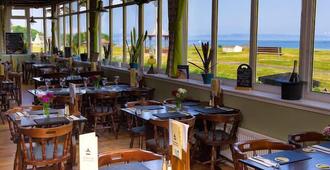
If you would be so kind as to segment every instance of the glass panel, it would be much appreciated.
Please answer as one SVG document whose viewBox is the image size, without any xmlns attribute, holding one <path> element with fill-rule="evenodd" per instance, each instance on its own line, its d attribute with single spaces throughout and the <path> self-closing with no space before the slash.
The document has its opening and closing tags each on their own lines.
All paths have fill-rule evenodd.
<svg viewBox="0 0 330 170">
<path fill-rule="evenodd" d="M 123 60 L 123 28 L 122 30 L 123 26 L 123 15 L 122 8 L 114 8 L 113 11 L 113 35 L 114 33 L 113 41 L 114 45 L 113 50 L 113 61 L 122 62 Z"/>
<path fill-rule="evenodd" d="M 49 44 L 50 42 L 51 44 L 52 36 L 52 31 L 51 33 L 52 29 L 51 31 L 52 24 L 52 20 L 48 19 L 46 21 L 46 38 Z M 47 49 L 49 52 L 51 49 L 50 50 L 48 46 Z"/>
<path fill-rule="evenodd" d="M 66 47 L 70 47 L 70 40 L 71 42 L 70 35 L 70 18 L 71 17 L 67 16 L 65 18 L 65 45 Z"/>
<path fill-rule="evenodd" d="M 107 46 L 109 43 L 109 13 L 107 12 L 103 12 L 101 16 L 101 57 L 103 60 L 104 56 L 104 51 L 103 46 Z"/>
<path fill-rule="evenodd" d="M 156 6 L 157 8 L 157 2 L 155 1 L 147 4 L 145 4 L 144 9 L 145 14 L 144 15 L 144 27 L 147 32 L 148 30 L 148 37 L 146 40 L 145 45 L 145 51 L 144 60 L 145 66 L 149 67 L 149 65 L 147 63 L 150 56 L 152 54 L 157 61 L 156 53 L 157 31 L 157 11 Z"/>
<path fill-rule="evenodd" d="M 109 6 L 109 0 L 103 0 L 103 5 L 104 7 Z"/>
<path fill-rule="evenodd" d="M 43 8 L 30 8 L 30 16 L 37 17 L 43 17 Z"/>
<path fill-rule="evenodd" d="M 72 38 L 73 36 L 72 41 L 72 53 L 75 55 L 79 54 L 78 53 L 78 19 L 77 15 L 72 15 Z"/>
<path fill-rule="evenodd" d="M 59 41 L 58 39 L 59 43 L 59 48 L 60 50 L 64 50 L 64 28 L 63 21 L 64 23 L 63 18 L 64 17 L 59 17 Z"/>
<path fill-rule="evenodd" d="M 64 14 L 69 14 L 70 10 L 69 3 L 66 3 L 64 7 Z"/>
<path fill-rule="evenodd" d="M 203 65 L 201 60 L 193 45 L 195 44 L 197 48 L 201 51 L 201 42 L 210 42 L 211 40 L 211 19 L 212 1 L 210 0 L 206 0 L 202 1 L 198 0 L 190 0 L 188 9 L 189 13 L 188 24 L 188 61 L 193 63 L 201 67 Z M 202 70 L 191 64 L 189 64 L 189 66 L 190 72 L 194 73 L 198 73 L 198 74 L 202 72 Z M 203 13 L 203 15 L 200 14 Z"/>
<path fill-rule="evenodd" d="M 64 11 L 64 6 L 63 5 L 59 5 L 58 9 L 59 7 L 58 11 L 59 9 L 59 15 L 63 15 L 64 14 L 63 9 Z"/>
<path fill-rule="evenodd" d="M 122 0 L 113 0 L 112 5 L 122 4 L 123 3 Z"/>
<path fill-rule="evenodd" d="M 33 53 L 37 53 L 44 52 L 44 37 L 43 20 L 41 19 L 36 19 L 36 23 L 32 23 L 31 26 L 31 50 Z"/>
<path fill-rule="evenodd" d="M 326 0 L 317 0 L 317 7 L 315 31 L 314 53 L 313 62 L 313 76 L 312 91 L 326 93 L 330 93 L 330 31 L 329 16 L 329 12 L 328 8 L 330 5 L 330 1 Z"/>
<path fill-rule="evenodd" d="M 87 9 L 87 3 L 86 2 L 88 1 L 84 0 L 80 0 L 79 3 L 79 11 L 86 11 Z"/>
<path fill-rule="evenodd" d="M 27 21 L 24 19 L 11 19 L 11 32 L 16 33 L 23 33 L 24 35 L 24 41 L 26 45 L 29 41 L 28 42 L 27 31 Z"/>
<path fill-rule="evenodd" d="M 80 50 L 80 53 L 86 53 L 88 52 L 87 47 L 87 32 L 86 17 L 86 13 L 82 13 L 84 14 L 80 14 L 80 48 L 79 46 Z"/>
<path fill-rule="evenodd" d="M 239 65 L 244 63 L 249 65 L 249 47 L 250 25 L 250 8 L 251 0 L 219 0 L 219 12 L 218 25 L 219 23 L 218 31 L 219 35 L 218 39 L 217 60 L 217 76 L 222 78 L 231 79 L 237 79 L 237 69 Z M 235 22 L 232 21 L 235 20 Z"/>
<path fill-rule="evenodd" d="M 163 0 L 163 5 L 162 3 L 163 8 L 163 12 L 162 16 L 163 22 L 162 26 L 163 28 L 162 32 L 163 36 L 162 45 L 162 60 L 161 68 L 165 70 L 166 69 L 168 54 L 169 41 L 168 37 L 169 33 L 168 26 L 168 0 Z"/>
<path fill-rule="evenodd" d="M 11 10 L 12 16 L 25 16 L 25 10 L 23 9 L 13 9 Z"/>
<path fill-rule="evenodd" d="M 127 31 L 126 36 L 127 34 L 127 41 L 129 45 L 130 43 L 131 37 L 130 39 L 130 34 L 134 27 L 137 31 L 138 29 L 138 6 L 136 5 L 129 5 L 131 6 L 127 6 Z M 128 61 L 129 59 L 128 48 L 127 50 L 127 55 Z M 126 43 L 125 44 L 126 46 Z"/>
<path fill-rule="evenodd" d="M 269 0 L 267 1 L 260 1 L 259 6 L 259 17 L 258 40 L 257 73 L 257 82 L 273 85 L 280 85 L 278 78 L 285 77 L 285 79 L 289 79 L 293 66 L 294 61 L 299 59 L 300 24 L 301 10 L 301 0 Z"/>
<path fill-rule="evenodd" d="M 71 7 L 71 12 L 77 12 L 78 10 L 77 11 L 78 7 L 78 3 L 79 2 L 76 1 L 72 2 Z"/>
<path fill-rule="evenodd" d="M 51 14 L 51 7 L 47 7 L 46 10 L 46 17 L 52 17 Z"/>
</svg>

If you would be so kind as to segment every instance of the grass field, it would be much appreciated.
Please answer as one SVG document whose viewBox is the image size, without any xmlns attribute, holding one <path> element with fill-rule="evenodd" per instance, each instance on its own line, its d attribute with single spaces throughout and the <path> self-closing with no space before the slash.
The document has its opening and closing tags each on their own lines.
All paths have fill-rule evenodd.
<svg viewBox="0 0 330 170">
<path fill-rule="evenodd" d="M 257 69 L 256 71 L 257 77 L 281 73 L 292 72 L 293 62 L 299 59 L 299 49 L 282 48 L 283 55 L 273 55 L 259 54 L 257 57 Z M 237 53 L 228 53 L 222 52 L 222 50 L 219 46 L 217 57 L 218 55 L 217 76 L 228 79 L 236 79 L 236 71 L 238 66 L 243 63 L 249 63 L 249 49 L 245 49 L 241 52 Z M 323 91 L 327 88 L 330 92 L 330 50 L 325 50 L 323 51 L 315 51 L 314 57 L 313 70 L 313 80 L 319 81 L 320 83 L 319 87 L 314 87 L 313 90 L 318 92 Z M 201 66 L 202 64 L 195 49 L 191 45 L 188 49 L 188 60 L 197 64 Z M 117 57 L 122 55 L 122 47 L 114 47 L 114 56 L 113 61 L 122 61 L 122 57 Z M 199 74 L 201 71 L 193 65 L 190 65 L 190 72 Z M 162 61 L 162 68 L 166 68 L 167 54 L 163 54 Z M 145 62 L 147 62 L 148 56 L 147 52 L 145 55 Z"/>
</svg>

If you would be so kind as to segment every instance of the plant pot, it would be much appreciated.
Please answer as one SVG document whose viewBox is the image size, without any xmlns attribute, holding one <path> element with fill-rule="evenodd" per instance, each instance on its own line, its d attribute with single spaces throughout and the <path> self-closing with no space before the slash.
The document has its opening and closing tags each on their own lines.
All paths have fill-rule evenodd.
<svg viewBox="0 0 330 170">
<path fill-rule="evenodd" d="M 303 82 L 298 82 L 294 83 L 290 82 L 282 82 L 281 85 L 281 97 L 282 99 L 291 100 L 300 100 L 302 98 Z"/>
<path fill-rule="evenodd" d="M 210 84 L 212 79 L 213 79 L 214 75 L 212 74 L 202 74 L 203 82 L 205 84 Z"/>
<path fill-rule="evenodd" d="M 99 53 L 91 53 L 90 56 L 90 62 L 97 62 L 98 61 Z"/>
<path fill-rule="evenodd" d="M 110 64 L 110 60 L 108 59 L 103 59 L 103 64 L 105 65 L 109 65 Z"/>
<path fill-rule="evenodd" d="M 87 53 L 84 53 L 80 54 L 81 61 L 87 61 L 88 57 Z"/>
<path fill-rule="evenodd" d="M 131 69 L 135 68 L 133 69 L 138 69 L 138 63 L 130 63 L 129 65 Z"/>
</svg>

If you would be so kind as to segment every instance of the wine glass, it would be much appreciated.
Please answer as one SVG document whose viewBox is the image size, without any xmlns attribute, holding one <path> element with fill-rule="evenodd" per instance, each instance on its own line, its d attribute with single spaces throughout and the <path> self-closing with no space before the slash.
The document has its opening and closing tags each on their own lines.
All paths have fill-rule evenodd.
<svg viewBox="0 0 330 170">
<path fill-rule="evenodd" d="M 119 81 L 120 76 L 119 78 L 119 76 L 114 76 L 114 81 L 115 85 L 118 85 Z"/>
<path fill-rule="evenodd" d="M 85 89 L 87 89 L 88 83 L 88 79 L 89 78 L 85 77 L 84 76 L 83 81 Z"/>
<path fill-rule="evenodd" d="M 60 85 L 62 89 L 65 87 L 66 83 L 66 79 L 65 78 L 61 78 L 60 81 Z"/>
<path fill-rule="evenodd" d="M 105 77 L 103 78 L 102 79 L 102 85 L 105 86 L 106 86 L 108 81 L 106 77 Z"/>
<path fill-rule="evenodd" d="M 45 79 L 45 84 L 47 92 L 49 89 L 50 84 L 51 86 L 51 80 L 49 79 Z"/>
</svg>

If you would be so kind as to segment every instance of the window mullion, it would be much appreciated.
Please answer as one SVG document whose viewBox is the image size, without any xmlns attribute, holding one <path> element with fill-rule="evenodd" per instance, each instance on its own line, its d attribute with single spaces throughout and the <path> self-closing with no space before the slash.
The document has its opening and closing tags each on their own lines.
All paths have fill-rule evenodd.
<svg viewBox="0 0 330 170">
<path fill-rule="evenodd" d="M 259 1 L 257 0 L 251 0 L 251 7 L 250 32 L 250 49 L 249 60 L 249 64 L 253 71 L 252 77 L 252 81 L 254 85 L 256 82 L 256 76 L 257 50 L 257 43 L 258 25 L 258 15 Z"/>
</svg>

